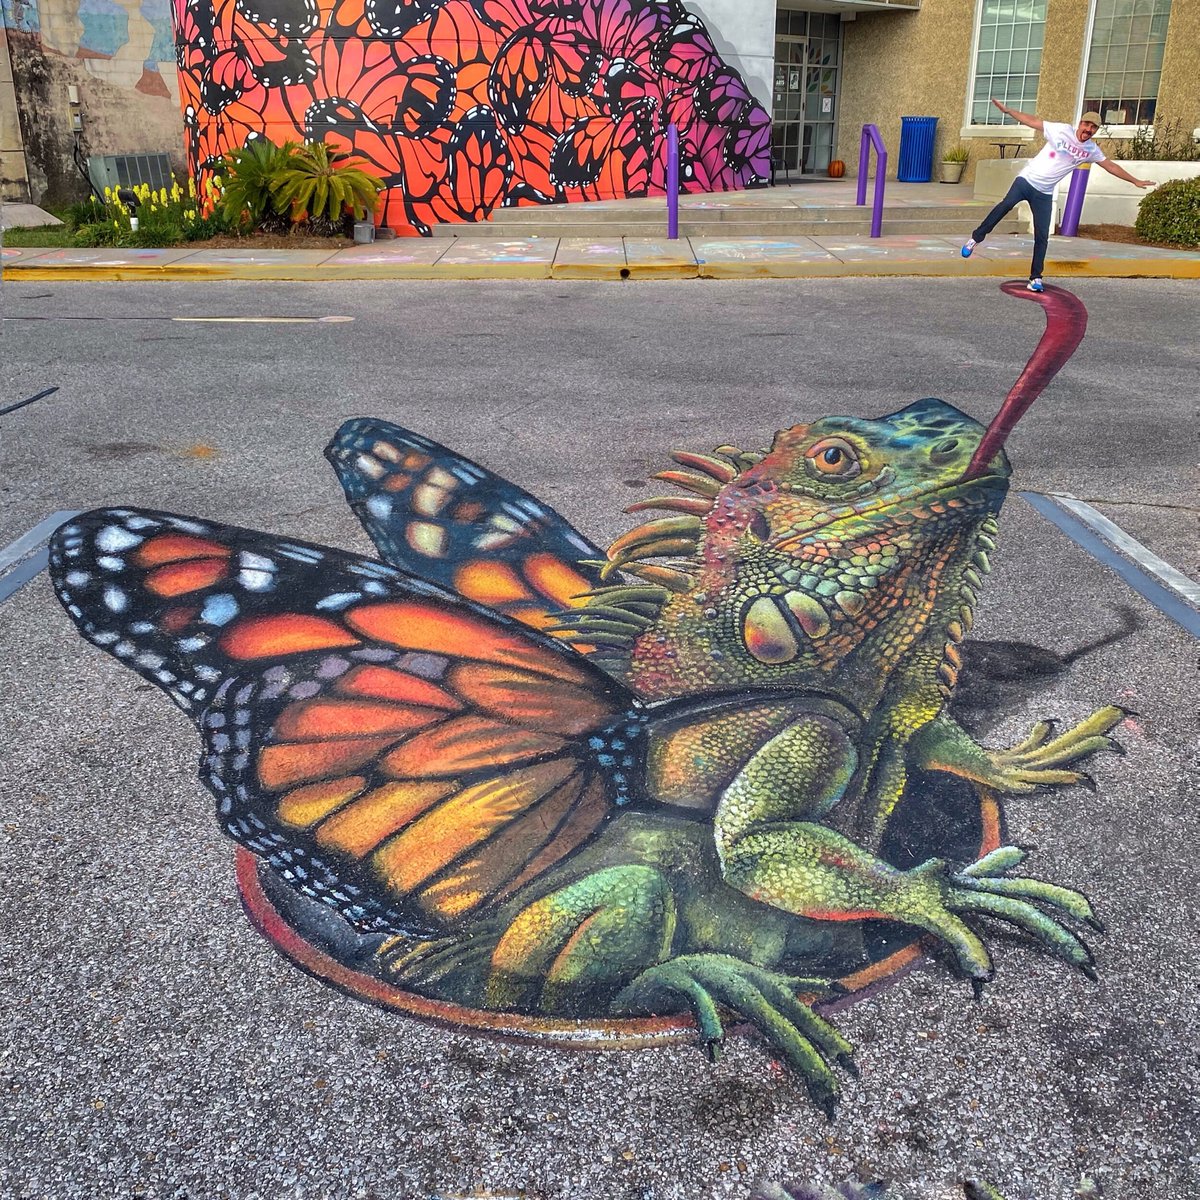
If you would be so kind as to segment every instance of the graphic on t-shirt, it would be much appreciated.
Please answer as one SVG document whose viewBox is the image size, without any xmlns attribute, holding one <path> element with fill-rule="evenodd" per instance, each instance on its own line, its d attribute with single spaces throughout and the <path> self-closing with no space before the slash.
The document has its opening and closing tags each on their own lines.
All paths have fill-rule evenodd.
<svg viewBox="0 0 1200 1200">
<path fill-rule="evenodd" d="M 1041 150 L 1019 174 L 1038 190 L 1048 193 L 1076 167 L 1082 164 L 1104 161 L 1106 156 L 1094 141 L 1082 142 L 1078 139 L 1072 126 L 1064 123 L 1044 122 L 1043 131 L 1046 142 Z"/>
</svg>

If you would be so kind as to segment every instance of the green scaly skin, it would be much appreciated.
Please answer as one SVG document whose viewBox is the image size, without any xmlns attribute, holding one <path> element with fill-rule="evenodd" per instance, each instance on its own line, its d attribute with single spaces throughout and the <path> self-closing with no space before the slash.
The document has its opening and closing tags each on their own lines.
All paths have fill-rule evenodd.
<svg viewBox="0 0 1200 1200">
<path fill-rule="evenodd" d="M 705 1045 L 714 1053 L 723 1038 L 722 1009 L 754 1024 L 805 1080 L 815 1101 L 830 1114 L 839 1089 L 832 1065 L 850 1065 L 851 1046 L 799 996 L 836 990 L 803 967 L 828 957 L 865 918 L 901 922 L 939 938 L 977 988 L 992 975 L 992 961 L 974 923 L 989 916 L 1020 927 L 1058 958 L 1092 975 L 1092 955 L 1063 918 L 1097 924 L 1089 902 L 1078 892 L 1014 874 L 1026 853 L 1006 846 L 969 865 L 932 860 L 903 872 L 878 856 L 883 837 L 905 791 L 910 765 L 959 775 L 1003 795 L 1084 781 L 1077 760 L 1115 745 L 1107 735 L 1125 713 L 1106 707 L 1058 738 L 1043 721 L 1016 747 L 996 752 L 980 746 L 945 712 L 993 542 L 1010 470 L 1002 454 L 981 479 L 959 483 L 984 429 L 954 408 L 930 399 L 878 421 L 833 417 L 782 432 L 766 455 L 724 448 L 714 456 L 676 456 L 695 471 L 663 474 L 695 495 L 646 503 L 669 511 L 613 543 L 605 570 L 633 577 L 598 590 L 560 625 L 647 701 L 675 702 L 651 735 L 642 784 L 647 805 L 617 815 L 594 842 L 460 937 L 384 951 L 386 973 L 417 991 L 484 1008 L 579 1016 L 692 1011 Z"/>
</svg>

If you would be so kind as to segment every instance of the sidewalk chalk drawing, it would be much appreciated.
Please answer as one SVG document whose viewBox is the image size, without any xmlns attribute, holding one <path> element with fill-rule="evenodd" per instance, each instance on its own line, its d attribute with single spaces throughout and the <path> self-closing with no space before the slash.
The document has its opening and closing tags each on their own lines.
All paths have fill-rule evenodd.
<svg viewBox="0 0 1200 1200">
<path fill-rule="evenodd" d="M 262 135 L 276 141 L 325 140 L 345 149 L 387 184 L 377 222 L 426 234 L 433 223 L 484 221 L 497 207 L 644 196 L 665 192 L 665 134 L 671 122 L 680 130 L 682 187 L 688 191 L 724 191 L 768 179 L 771 118 L 753 98 L 740 74 L 723 61 L 703 23 L 676 0 L 282 0 L 264 7 L 248 0 L 174 0 L 175 36 L 188 165 L 202 187 L 223 155 Z"/>
<path fill-rule="evenodd" d="M 949 710 L 1009 480 L 1002 440 L 1079 343 L 1087 314 L 1070 292 L 1046 289 L 1047 332 L 988 430 L 945 401 L 925 398 L 883 418 L 829 417 L 781 431 L 767 451 L 680 452 L 658 478 L 677 490 L 632 506 L 651 515 L 603 551 L 537 498 L 439 444 L 379 419 L 349 420 L 325 451 L 382 561 L 191 517 L 127 508 L 98 509 L 61 527 L 50 549 L 53 586 L 83 636 L 165 691 L 194 722 L 204 743 L 200 775 L 238 852 L 238 880 L 252 919 L 283 952 L 328 982 L 384 1005 L 446 1023 L 562 1045 L 644 1045 L 694 1038 L 715 1053 L 729 1019 L 750 1024 L 831 1112 L 853 1049 L 832 1024 L 838 1007 L 914 960 L 929 937 L 978 989 L 993 975 L 987 942 L 994 920 L 1014 925 L 1052 956 L 1093 976 L 1092 956 L 1078 929 L 1097 920 L 1083 894 L 1024 874 L 1026 851 L 1004 843 L 1002 797 L 1081 781 L 1080 760 L 1107 748 L 1124 712 L 1108 706 L 1059 736 L 1043 721 L 1016 747 L 983 749 Z"/>
</svg>

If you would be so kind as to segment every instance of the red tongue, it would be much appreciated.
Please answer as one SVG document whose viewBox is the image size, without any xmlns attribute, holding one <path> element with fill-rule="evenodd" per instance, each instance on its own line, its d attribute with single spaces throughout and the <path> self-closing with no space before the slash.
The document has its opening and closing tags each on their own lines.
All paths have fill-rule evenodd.
<svg viewBox="0 0 1200 1200">
<path fill-rule="evenodd" d="M 984 474 L 1020 419 L 1078 347 L 1086 332 L 1087 310 L 1077 296 L 1063 289 L 1048 285 L 1042 293 L 1029 292 L 1022 281 L 1006 281 L 1000 289 L 1008 295 L 1038 302 L 1045 310 L 1046 328 L 1033 354 L 987 430 L 960 482 L 965 482 Z"/>
</svg>

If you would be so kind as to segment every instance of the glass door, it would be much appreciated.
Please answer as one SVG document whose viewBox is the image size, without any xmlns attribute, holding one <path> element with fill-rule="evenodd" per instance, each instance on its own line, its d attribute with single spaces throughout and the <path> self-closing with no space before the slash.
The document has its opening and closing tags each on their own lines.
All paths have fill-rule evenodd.
<svg viewBox="0 0 1200 1200">
<path fill-rule="evenodd" d="M 806 38 L 779 35 L 776 40 L 774 94 L 773 148 L 778 166 L 787 172 L 800 173 L 803 169 L 804 131 L 804 106 L 806 82 Z"/>
<path fill-rule="evenodd" d="M 838 15 L 781 9 L 777 14 L 775 66 L 773 147 L 777 168 L 798 174 L 824 174 L 836 151 L 837 102 L 840 77 L 841 24 Z"/>
<path fill-rule="evenodd" d="M 808 26 L 806 88 L 804 118 L 805 123 L 803 168 L 805 173 L 825 174 L 835 151 L 836 141 L 836 112 L 840 71 L 841 22 L 836 14 L 810 13 Z"/>
</svg>

